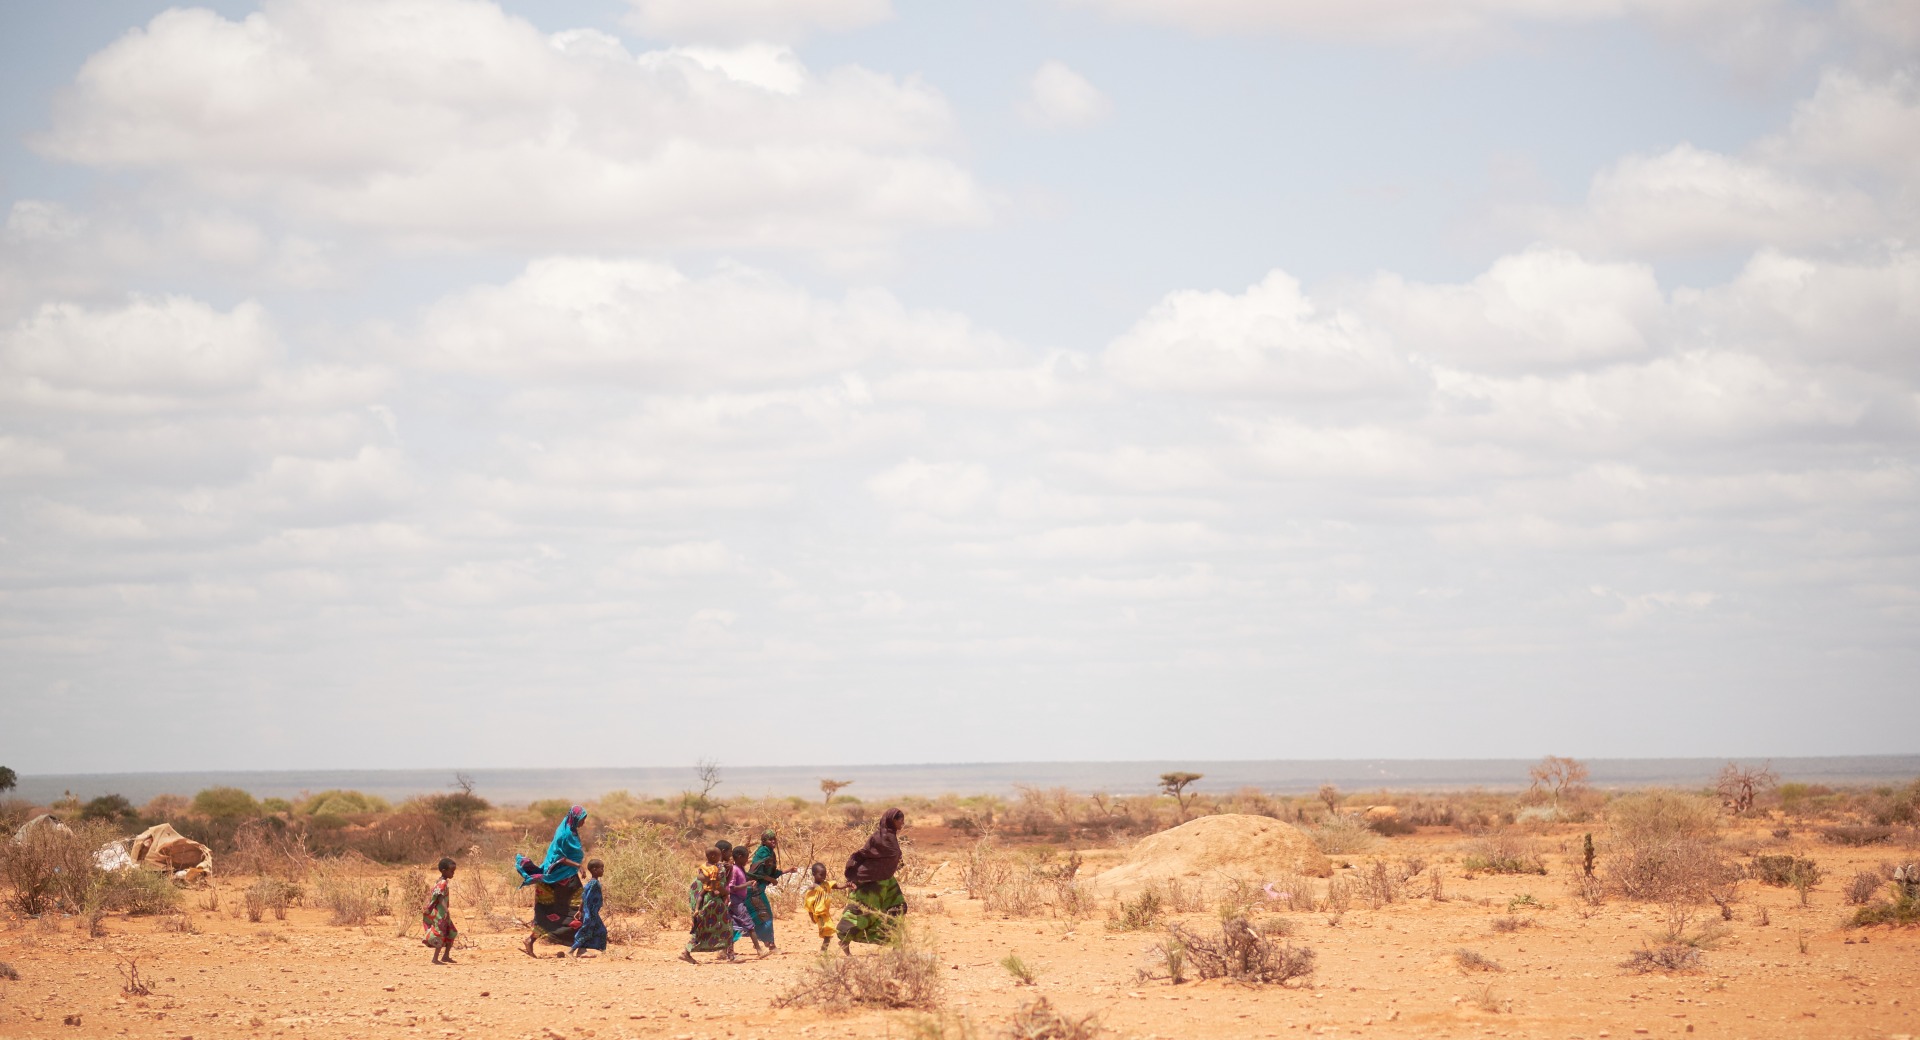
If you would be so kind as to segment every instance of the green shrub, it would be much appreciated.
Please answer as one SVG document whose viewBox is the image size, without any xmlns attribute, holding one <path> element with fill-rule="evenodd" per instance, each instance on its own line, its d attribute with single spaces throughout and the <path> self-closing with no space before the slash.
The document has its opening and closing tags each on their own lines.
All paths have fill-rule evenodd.
<svg viewBox="0 0 1920 1040">
<path fill-rule="evenodd" d="M 1547 874 L 1547 869 L 1532 840 L 1507 830 L 1496 830 L 1483 835 L 1469 842 L 1465 848 L 1461 864 L 1463 871 L 1500 874 Z"/>
<path fill-rule="evenodd" d="M 1849 922 L 1850 927 L 1859 927 L 1879 925 L 1898 926 L 1911 926 L 1920 925 L 1920 898 L 1903 893 L 1892 901 L 1877 901 L 1858 908 Z"/>
<path fill-rule="evenodd" d="M 310 816 L 327 815 L 337 817 L 388 812 L 392 808 L 386 800 L 354 790 L 343 790 L 335 789 L 321 792 L 305 799 L 296 806 L 295 811 L 300 814 Z"/>
<path fill-rule="evenodd" d="M 202 790 L 196 794 L 192 802 L 192 810 L 196 814 L 216 820 L 234 820 L 255 817 L 262 814 L 262 807 L 247 791 L 226 785 Z"/>
<path fill-rule="evenodd" d="M 99 910 L 139 915 L 170 913 L 178 908 L 180 901 L 180 889 L 166 873 L 138 868 L 101 872 L 94 885 L 92 900 Z"/>
<path fill-rule="evenodd" d="M 1831 844 L 1852 847 L 1863 847 L 1891 842 L 1894 832 L 1892 826 L 1836 826 L 1825 828 L 1821 831 L 1822 839 Z"/>
<path fill-rule="evenodd" d="M 1814 860 L 1790 855 L 1763 855 L 1755 857 L 1749 872 L 1755 878 L 1765 884 L 1776 887 L 1812 888 L 1817 886 L 1824 873 Z"/>
<path fill-rule="evenodd" d="M 449 826 L 457 830 L 470 830 L 477 826 L 483 815 L 493 807 L 484 798 L 465 792 L 454 792 L 428 797 L 425 801 L 426 808 Z"/>
<path fill-rule="evenodd" d="M 96 797 L 85 804 L 80 813 L 81 820 L 96 821 L 123 826 L 131 824 L 138 818 L 138 812 L 128 799 L 118 794 L 109 794 Z"/>
</svg>

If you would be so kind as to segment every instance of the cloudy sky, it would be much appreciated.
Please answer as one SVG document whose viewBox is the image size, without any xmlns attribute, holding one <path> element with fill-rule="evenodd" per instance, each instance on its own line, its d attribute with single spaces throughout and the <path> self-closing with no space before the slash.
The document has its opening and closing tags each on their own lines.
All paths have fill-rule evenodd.
<svg viewBox="0 0 1920 1040">
<path fill-rule="evenodd" d="M 270 0 L 199 7 L 3 0 L 0 20 L 0 760 L 24 773 L 181 768 L 637 765 L 1095 759 L 1845 754 L 1914 751 L 1920 715 L 1920 8 L 1903 0 L 1366 0 L 1332 5 L 1301 0 Z"/>
</svg>

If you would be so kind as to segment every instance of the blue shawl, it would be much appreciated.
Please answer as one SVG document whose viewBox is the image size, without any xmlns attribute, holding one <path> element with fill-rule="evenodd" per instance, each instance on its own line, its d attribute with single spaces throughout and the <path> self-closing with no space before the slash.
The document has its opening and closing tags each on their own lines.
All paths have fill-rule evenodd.
<svg viewBox="0 0 1920 1040">
<path fill-rule="evenodd" d="M 586 817 L 586 809 L 576 804 L 557 827 L 545 855 L 537 870 L 532 860 L 524 856 L 516 858 L 516 869 L 522 877 L 522 887 L 538 882 L 556 884 L 578 875 L 579 871 L 577 864 L 583 861 L 584 852 L 578 829 Z M 562 859 L 574 861 L 568 864 L 561 864 Z"/>
</svg>

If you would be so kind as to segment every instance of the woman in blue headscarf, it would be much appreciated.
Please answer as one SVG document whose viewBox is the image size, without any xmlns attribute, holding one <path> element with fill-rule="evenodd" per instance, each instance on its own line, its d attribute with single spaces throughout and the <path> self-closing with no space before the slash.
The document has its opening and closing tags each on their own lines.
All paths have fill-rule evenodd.
<svg viewBox="0 0 1920 1040">
<path fill-rule="evenodd" d="M 564 945 L 571 945 L 574 935 L 572 921 L 575 916 L 573 902 L 582 889 L 579 874 L 584 858 L 584 850 L 579 831 L 587 816 L 585 808 L 575 804 L 556 828 L 543 860 L 537 863 L 527 856 L 516 856 L 515 868 L 522 878 L 522 887 L 534 885 L 535 897 L 533 928 L 524 945 L 524 952 L 533 957 L 534 943 L 542 938 Z"/>
</svg>

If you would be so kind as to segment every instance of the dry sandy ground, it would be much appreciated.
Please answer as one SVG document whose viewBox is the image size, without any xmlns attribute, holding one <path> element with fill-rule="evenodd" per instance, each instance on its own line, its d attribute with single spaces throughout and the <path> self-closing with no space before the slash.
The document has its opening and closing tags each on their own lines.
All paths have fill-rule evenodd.
<svg viewBox="0 0 1920 1040">
<path fill-rule="evenodd" d="M 1457 834 L 1394 838 L 1379 850 L 1392 858 L 1418 852 L 1447 872 L 1445 903 L 1422 897 L 1372 910 L 1358 905 L 1333 924 L 1325 914 L 1294 914 L 1297 940 L 1318 950 L 1318 970 L 1309 987 L 1249 989 L 1209 982 L 1180 985 L 1136 979 L 1149 935 L 1110 933 L 1099 920 L 991 919 L 961 892 L 909 892 L 937 939 L 949 1007 L 993 1036 L 1017 1007 L 1039 994 L 1069 1013 L 1098 1012 L 1112 1036 L 1137 1038 L 1330 1036 L 1411 1037 L 1900 1037 L 1920 1034 L 1920 929 L 1842 931 L 1841 886 L 1853 874 L 1897 852 L 1811 848 L 1829 875 L 1806 908 L 1793 891 L 1747 884 L 1731 933 L 1692 975 L 1629 975 L 1617 965 L 1660 928 L 1655 908 L 1616 902 L 1591 911 L 1566 890 L 1567 863 L 1550 856 L 1553 876 L 1459 878 L 1445 859 L 1458 851 Z M 766 960 L 692 966 L 674 960 L 681 938 L 670 932 L 597 961 L 529 960 L 517 950 L 518 935 L 464 922 L 474 944 L 453 966 L 431 967 L 427 950 L 387 920 L 364 929 L 329 926 L 319 911 L 295 909 L 284 923 L 236 920 L 222 912 L 191 912 L 201 934 L 167 932 L 153 919 L 112 919 L 104 939 L 24 921 L 0 933 L 0 958 L 19 970 L 18 981 L 0 981 L 0 1037 L 399 1037 L 548 1038 L 901 1037 L 914 1035 L 910 1012 L 866 1012 L 842 1016 L 771 1008 L 771 1001 L 807 964 L 816 941 L 803 919 L 781 922 L 788 949 Z M 1489 922 L 1525 893 L 1546 904 L 1527 929 L 1494 935 Z M 134 957 L 154 990 L 148 997 L 123 997 L 116 962 Z M 1036 986 L 1019 987 L 997 963 L 1011 951 L 1038 969 Z M 1480 951 L 1505 970 L 1464 974 L 1451 957 L 1461 947 Z"/>
</svg>

